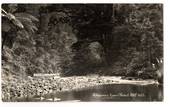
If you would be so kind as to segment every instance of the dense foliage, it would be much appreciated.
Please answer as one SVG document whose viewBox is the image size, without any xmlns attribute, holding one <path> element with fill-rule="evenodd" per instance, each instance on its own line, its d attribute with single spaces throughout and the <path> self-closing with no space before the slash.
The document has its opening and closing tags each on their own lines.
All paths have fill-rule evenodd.
<svg viewBox="0 0 170 107">
<path fill-rule="evenodd" d="M 3 41 L 2 60 L 2 68 L 6 75 L 11 73 L 24 76 L 31 75 L 35 73 L 60 73 L 63 75 L 85 75 L 89 74 L 110 75 L 119 75 L 134 76 L 148 78 L 155 78 L 156 72 L 160 67 L 159 60 L 163 58 L 163 15 L 162 5 L 158 4 L 115 4 L 56 4 L 58 5 L 50 4 L 3 4 L 2 7 L 5 13 L 2 20 L 2 37 Z"/>
</svg>

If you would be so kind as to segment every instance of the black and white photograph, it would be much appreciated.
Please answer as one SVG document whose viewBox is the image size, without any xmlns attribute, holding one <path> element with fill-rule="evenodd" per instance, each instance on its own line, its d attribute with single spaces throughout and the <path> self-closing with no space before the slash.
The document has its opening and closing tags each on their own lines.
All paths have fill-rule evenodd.
<svg viewBox="0 0 170 107">
<path fill-rule="evenodd" d="M 2 102 L 162 102 L 164 99 L 164 54 L 164 42 L 163 17 L 164 5 L 160 3 L 108 3 L 40 3 L 2 3 L 1 6 L 1 96 Z"/>
</svg>

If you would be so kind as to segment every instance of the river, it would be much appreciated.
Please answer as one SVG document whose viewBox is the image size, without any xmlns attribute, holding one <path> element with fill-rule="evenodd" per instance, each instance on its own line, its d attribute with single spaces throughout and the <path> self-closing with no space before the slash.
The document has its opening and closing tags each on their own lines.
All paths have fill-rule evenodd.
<svg viewBox="0 0 170 107">
<path fill-rule="evenodd" d="M 163 89 L 162 85 L 151 84 L 149 85 L 143 85 L 125 84 L 106 84 L 108 85 L 103 85 L 95 86 L 88 88 L 79 89 L 71 91 L 61 92 L 46 95 L 42 97 L 40 97 L 26 98 L 18 100 L 19 101 L 38 102 L 36 101 L 47 102 L 58 102 L 62 101 L 77 102 L 81 101 L 82 102 L 91 102 L 108 101 L 112 101 L 110 102 L 117 101 L 162 101 L 163 99 Z"/>
</svg>

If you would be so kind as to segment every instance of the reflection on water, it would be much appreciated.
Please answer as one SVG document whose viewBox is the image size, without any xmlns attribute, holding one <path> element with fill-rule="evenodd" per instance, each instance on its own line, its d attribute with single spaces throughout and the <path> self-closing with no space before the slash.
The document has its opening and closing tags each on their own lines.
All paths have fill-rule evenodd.
<svg viewBox="0 0 170 107">
<path fill-rule="evenodd" d="M 38 98 L 25 99 L 24 101 L 162 101 L 163 99 L 163 88 L 162 86 L 154 85 L 147 85 L 143 86 L 139 85 L 119 84 L 107 84 L 109 85 L 94 86 L 96 87 L 86 88 L 84 89 L 67 92 L 63 92 L 54 94 L 47 95 L 42 98 L 44 99 Z"/>
</svg>

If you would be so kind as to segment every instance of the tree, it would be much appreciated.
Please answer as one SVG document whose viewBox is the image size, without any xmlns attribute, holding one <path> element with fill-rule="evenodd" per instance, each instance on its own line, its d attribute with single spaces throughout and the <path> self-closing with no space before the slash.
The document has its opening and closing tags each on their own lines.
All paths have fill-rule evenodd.
<svg viewBox="0 0 170 107">
<path fill-rule="evenodd" d="M 13 43 L 18 34 L 23 35 L 25 36 L 22 36 L 26 38 L 30 38 L 29 34 L 30 35 L 36 31 L 38 30 L 34 22 L 38 22 L 38 19 L 31 15 L 27 13 L 15 13 L 13 14 L 4 10 L 5 9 L 1 9 L 2 11 L 2 40 L 3 38 L 2 46 L 2 50 L 5 43 L 6 44 L 10 44 L 6 46 L 8 46 L 12 48 Z"/>
</svg>

